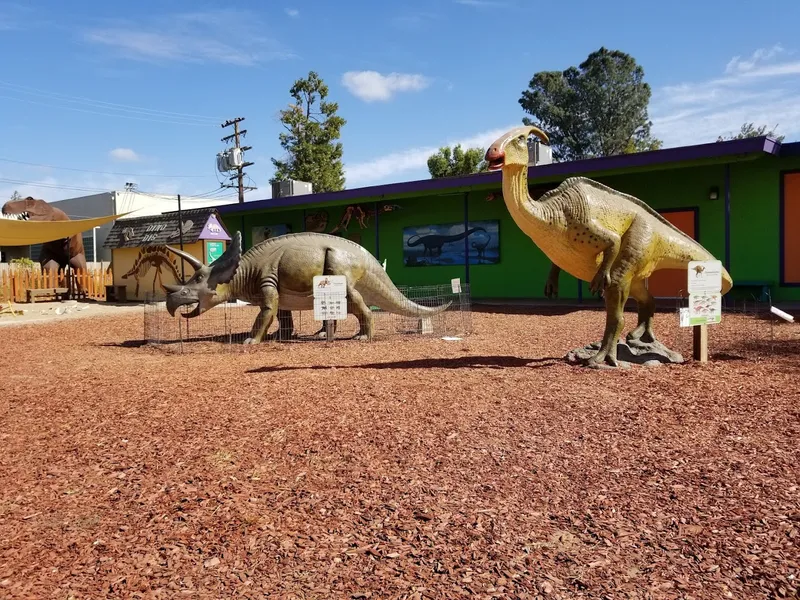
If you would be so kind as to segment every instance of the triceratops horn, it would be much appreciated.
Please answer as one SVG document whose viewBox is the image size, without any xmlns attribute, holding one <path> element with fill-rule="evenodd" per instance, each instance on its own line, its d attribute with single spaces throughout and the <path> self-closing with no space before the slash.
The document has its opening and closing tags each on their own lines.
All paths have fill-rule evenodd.
<svg viewBox="0 0 800 600">
<path fill-rule="evenodd" d="M 190 254 L 184 251 L 170 246 L 166 246 L 166 249 L 187 261 L 196 270 L 203 266 L 202 262 L 200 261 Z"/>
<path fill-rule="evenodd" d="M 209 280 L 210 283 L 227 283 L 234 275 L 239 265 L 241 258 L 241 232 L 237 230 L 234 234 L 224 253 L 210 265 L 211 273 Z"/>
</svg>

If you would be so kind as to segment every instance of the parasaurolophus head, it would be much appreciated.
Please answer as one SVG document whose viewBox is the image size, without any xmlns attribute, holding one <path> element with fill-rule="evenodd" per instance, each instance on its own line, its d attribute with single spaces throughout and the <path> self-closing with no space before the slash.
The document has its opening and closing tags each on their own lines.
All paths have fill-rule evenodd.
<svg viewBox="0 0 800 600">
<path fill-rule="evenodd" d="M 205 265 L 189 253 L 167 246 L 168 250 L 187 261 L 195 270 L 191 278 L 184 284 L 164 284 L 168 294 L 166 298 L 166 307 L 172 317 L 179 306 L 196 305 L 194 309 L 183 316 L 187 318 L 193 318 L 212 308 L 225 299 L 221 296 L 219 286 L 226 284 L 233 278 L 239 266 L 241 259 L 241 232 L 236 231 L 231 241 L 223 254 L 216 260 L 209 265 Z"/>
<path fill-rule="evenodd" d="M 499 170 L 505 167 L 525 167 L 530 163 L 527 141 L 531 134 L 540 138 L 543 142 L 548 143 L 549 139 L 545 133 L 535 126 L 524 126 L 508 131 L 492 143 L 486 153 L 484 158 L 490 171 Z"/>
</svg>

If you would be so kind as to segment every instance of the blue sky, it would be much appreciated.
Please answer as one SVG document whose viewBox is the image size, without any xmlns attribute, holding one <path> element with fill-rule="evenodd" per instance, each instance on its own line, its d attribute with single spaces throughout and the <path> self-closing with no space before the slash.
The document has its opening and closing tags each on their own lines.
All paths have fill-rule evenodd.
<svg viewBox="0 0 800 600">
<path fill-rule="evenodd" d="M 735 132 L 745 120 L 774 127 L 789 140 L 800 140 L 800 46 L 796 32 L 800 9 L 796 0 L 773 0 L 768 7 L 720 0 L 657 2 L 532 2 L 528 0 L 412 0 L 402 3 L 312 1 L 207 3 L 172 0 L 122 3 L 102 1 L 9 3 L 0 0 L 0 125 L 0 197 L 7 198 L 13 190 L 51 200 L 122 187 L 131 180 L 146 192 L 189 195 L 213 191 L 222 175 L 215 171 L 215 154 L 223 149 L 221 121 L 246 116 L 249 175 L 259 189 L 247 193 L 247 201 L 270 197 L 271 156 L 280 156 L 278 111 L 290 102 L 289 87 L 313 69 L 324 79 L 346 122 L 342 135 L 348 188 L 428 177 L 425 158 L 439 146 L 456 143 L 484 147 L 505 129 L 519 125 L 524 114 L 517 100 L 535 71 L 567 69 L 603 45 L 631 53 L 643 67 L 653 90 L 650 111 L 655 133 L 669 146 L 715 141 L 717 134 Z"/>
</svg>

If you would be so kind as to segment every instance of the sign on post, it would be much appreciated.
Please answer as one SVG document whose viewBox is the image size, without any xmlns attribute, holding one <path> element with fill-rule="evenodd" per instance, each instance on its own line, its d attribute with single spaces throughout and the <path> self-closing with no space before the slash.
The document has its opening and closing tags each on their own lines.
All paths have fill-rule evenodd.
<svg viewBox="0 0 800 600">
<path fill-rule="evenodd" d="M 343 320 L 347 319 L 347 310 L 346 277 L 341 275 L 335 275 L 326 276 L 314 276 L 313 281 L 314 311 L 314 319 L 318 321 L 324 321 Z"/>
<path fill-rule="evenodd" d="M 223 253 L 223 241 L 206 241 L 206 264 L 210 264 L 219 258 Z"/>
<path fill-rule="evenodd" d="M 687 289 L 689 297 L 689 307 L 680 310 L 680 327 L 693 327 L 693 358 L 702 362 L 708 362 L 708 339 L 707 324 L 721 323 L 722 307 L 721 299 L 722 277 L 722 263 L 718 259 L 708 261 L 690 261 L 687 270 Z"/>
<path fill-rule="evenodd" d="M 722 263 L 718 260 L 710 261 L 691 261 L 688 266 L 688 284 L 687 288 L 689 295 L 689 326 L 720 323 L 722 310 L 721 299 L 722 277 Z"/>
</svg>

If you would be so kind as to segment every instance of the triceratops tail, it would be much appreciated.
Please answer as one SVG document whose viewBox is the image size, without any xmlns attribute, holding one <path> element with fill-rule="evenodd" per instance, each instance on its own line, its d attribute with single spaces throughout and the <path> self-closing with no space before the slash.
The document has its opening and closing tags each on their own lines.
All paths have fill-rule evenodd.
<svg viewBox="0 0 800 600">
<path fill-rule="evenodd" d="M 363 285 L 358 287 L 367 305 L 375 305 L 385 311 L 403 316 L 416 318 L 434 316 L 447 310 L 451 306 L 452 301 L 438 306 L 430 307 L 417 304 L 403 295 L 376 260 L 377 268 L 371 267 Z"/>
</svg>

